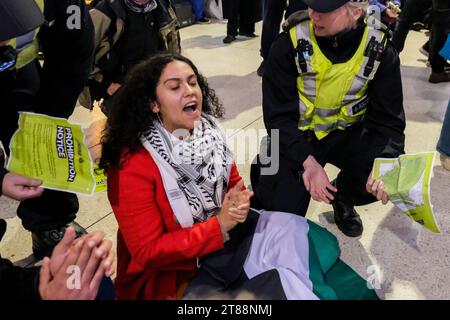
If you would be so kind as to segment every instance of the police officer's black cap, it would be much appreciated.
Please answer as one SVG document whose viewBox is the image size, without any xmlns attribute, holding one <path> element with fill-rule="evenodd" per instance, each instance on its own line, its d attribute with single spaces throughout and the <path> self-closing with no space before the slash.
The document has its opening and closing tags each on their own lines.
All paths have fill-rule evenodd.
<svg viewBox="0 0 450 320">
<path fill-rule="evenodd" d="M 0 41 L 2 41 L 14 38 L 30 32 L 44 23 L 44 18 L 41 11 L 34 0 L 0 0 Z"/>
<path fill-rule="evenodd" d="M 315 11 L 322 13 L 327 13 L 333 11 L 337 9 L 345 4 L 350 1 L 355 2 L 365 2 L 368 0 L 304 0 L 304 1 L 308 6 L 309 7 Z"/>
</svg>

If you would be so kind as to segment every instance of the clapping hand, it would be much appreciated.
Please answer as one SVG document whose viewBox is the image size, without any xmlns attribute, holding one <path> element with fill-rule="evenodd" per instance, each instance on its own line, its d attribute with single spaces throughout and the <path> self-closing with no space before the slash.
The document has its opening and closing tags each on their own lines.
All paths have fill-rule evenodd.
<svg viewBox="0 0 450 320">
<path fill-rule="evenodd" d="M 112 246 L 111 241 L 104 239 L 104 234 L 101 232 L 94 232 L 75 240 L 75 230 L 71 227 L 67 228 L 63 238 L 54 249 L 51 258 L 45 257 L 40 271 L 39 292 L 43 300 L 82 299 L 95 299 L 101 282 L 104 276 L 110 276 L 112 273 L 112 266 L 114 254 L 111 250 Z M 74 276 L 75 281 L 71 281 Z"/>
<path fill-rule="evenodd" d="M 231 207 L 229 208 L 228 212 L 232 217 L 236 219 L 237 222 L 241 223 L 245 222 L 246 218 L 247 218 L 250 207 L 250 199 L 253 195 L 253 192 L 249 190 L 243 188 L 244 186 L 243 180 L 241 180 L 231 189 L 229 194 L 227 194 L 228 198 L 231 203 Z"/>
<path fill-rule="evenodd" d="M 250 206 L 250 199 L 254 192 L 244 189 L 244 184 L 241 179 L 235 186 L 228 191 L 223 200 L 221 209 L 217 217 L 222 228 L 225 232 L 229 231 L 237 225 L 237 223 L 242 223 L 246 220 Z"/>
</svg>

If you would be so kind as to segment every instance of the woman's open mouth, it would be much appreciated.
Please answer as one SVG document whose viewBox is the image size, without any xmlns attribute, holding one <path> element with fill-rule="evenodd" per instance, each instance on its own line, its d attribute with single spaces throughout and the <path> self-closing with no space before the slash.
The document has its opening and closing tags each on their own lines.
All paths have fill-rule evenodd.
<svg viewBox="0 0 450 320">
<path fill-rule="evenodd" d="M 197 103 L 195 102 L 188 102 L 183 108 L 183 112 L 185 112 L 189 114 L 193 114 L 194 113 L 198 110 Z"/>
<path fill-rule="evenodd" d="M 186 104 L 183 109 L 184 112 L 195 112 L 193 111 L 197 110 L 197 103 L 194 102 L 190 102 Z"/>
</svg>

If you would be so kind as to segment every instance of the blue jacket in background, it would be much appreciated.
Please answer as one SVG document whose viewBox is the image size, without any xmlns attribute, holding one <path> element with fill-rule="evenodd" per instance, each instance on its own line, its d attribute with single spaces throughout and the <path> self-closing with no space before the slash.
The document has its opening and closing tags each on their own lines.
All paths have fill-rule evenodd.
<svg viewBox="0 0 450 320">
<path fill-rule="evenodd" d="M 369 0 L 369 5 L 373 5 L 377 6 L 380 10 L 380 12 L 385 12 L 385 11 L 387 7 L 385 4 L 386 4 L 386 1 L 380 0 Z M 400 6 L 401 4 L 402 3 L 398 0 L 391 0 L 395 5 Z"/>
</svg>

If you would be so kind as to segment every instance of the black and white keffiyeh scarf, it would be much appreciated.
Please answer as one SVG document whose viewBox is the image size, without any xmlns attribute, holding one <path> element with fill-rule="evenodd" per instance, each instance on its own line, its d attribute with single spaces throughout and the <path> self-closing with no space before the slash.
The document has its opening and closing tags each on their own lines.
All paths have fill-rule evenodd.
<svg viewBox="0 0 450 320">
<path fill-rule="evenodd" d="M 157 4 L 156 0 L 150 0 L 146 1 L 143 5 L 139 4 L 132 0 L 124 0 L 124 2 L 128 8 L 134 12 L 141 13 L 146 13 L 151 11 L 157 8 Z"/>
<path fill-rule="evenodd" d="M 141 139 L 144 147 L 149 151 L 156 163 L 161 174 L 169 201 L 179 223 L 184 227 L 190 227 L 196 221 L 204 221 L 213 216 L 221 205 L 228 183 L 233 157 L 222 132 L 211 116 L 203 115 L 191 134 L 182 140 L 175 137 L 186 136 L 187 130 L 177 130 L 172 133 L 168 132 L 159 121 L 155 120 L 153 124 Z"/>
</svg>

